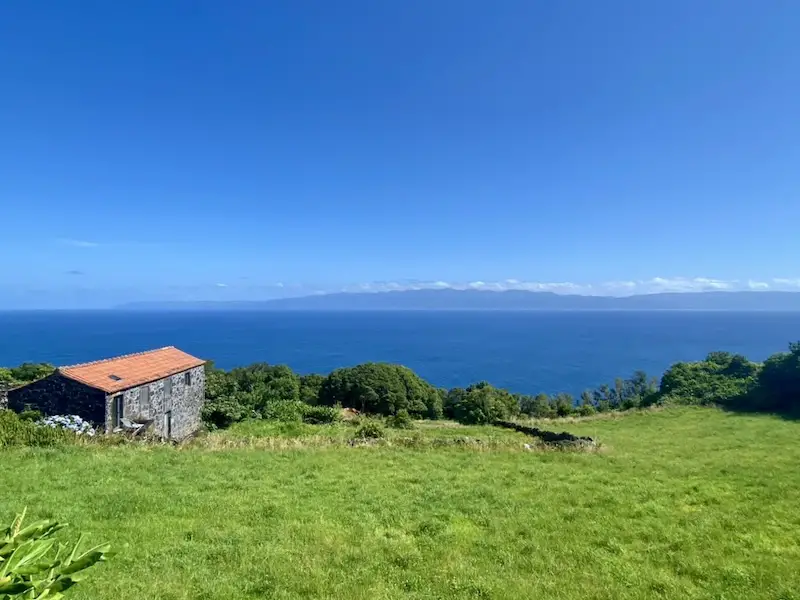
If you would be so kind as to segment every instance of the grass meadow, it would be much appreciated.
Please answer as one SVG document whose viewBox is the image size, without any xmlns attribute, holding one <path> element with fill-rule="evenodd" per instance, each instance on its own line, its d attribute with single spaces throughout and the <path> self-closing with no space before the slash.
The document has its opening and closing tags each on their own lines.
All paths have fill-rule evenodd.
<svg viewBox="0 0 800 600">
<path fill-rule="evenodd" d="M 26 505 L 30 516 L 67 520 L 92 543 L 109 540 L 117 553 L 108 563 L 92 569 L 71 597 L 98 600 L 145 598 L 154 600 L 255 598 L 396 599 L 635 599 L 800 600 L 800 423 L 767 416 L 742 416 L 713 409 L 685 408 L 554 423 L 545 427 L 595 437 L 603 444 L 599 452 L 527 451 L 524 436 L 507 430 L 427 424 L 409 432 L 394 432 L 383 443 L 354 447 L 347 444 L 348 426 L 305 426 L 295 429 L 270 423 L 245 423 L 178 448 L 155 446 L 75 446 L 53 449 L 18 448 L 1 452 L 0 515 L 5 522 Z M 430 440 L 466 438 L 473 442 L 459 445 Z M 419 439 L 410 445 L 399 438 Z"/>
</svg>

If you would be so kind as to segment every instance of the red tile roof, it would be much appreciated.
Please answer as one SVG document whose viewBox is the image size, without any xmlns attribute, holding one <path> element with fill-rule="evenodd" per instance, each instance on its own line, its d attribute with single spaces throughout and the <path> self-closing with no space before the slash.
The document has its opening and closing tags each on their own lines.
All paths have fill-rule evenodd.
<svg viewBox="0 0 800 600">
<path fill-rule="evenodd" d="M 58 372 L 67 377 L 108 393 L 112 393 L 161 379 L 204 364 L 204 360 L 192 356 L 171 346 L 164 348 L 66 367 L 59 367 Z"/>
</svg>

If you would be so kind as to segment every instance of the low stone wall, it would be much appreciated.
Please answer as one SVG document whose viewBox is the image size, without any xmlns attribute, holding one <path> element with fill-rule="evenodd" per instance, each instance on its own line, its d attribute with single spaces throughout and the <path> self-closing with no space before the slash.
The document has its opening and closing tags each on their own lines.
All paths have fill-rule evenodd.
<svg viewBox="0 0 800 600">
<path fill-rule="evenodd" d="M 0 385 L 0 410 L 8 408 L 8 390 Z"/>
<path fill-rule="evenodd" d="M 539 429 L 535 427 L 529 426 L 507 421 L 498 421 L 493 424 L 502 427 L 512 429 L 539 439 L 546 444 L 556 446 L 596 446 L 595 441 L 590 437 L 586 437 L 576 436 L 565 431 L 560 433 Z"/>
</svg>

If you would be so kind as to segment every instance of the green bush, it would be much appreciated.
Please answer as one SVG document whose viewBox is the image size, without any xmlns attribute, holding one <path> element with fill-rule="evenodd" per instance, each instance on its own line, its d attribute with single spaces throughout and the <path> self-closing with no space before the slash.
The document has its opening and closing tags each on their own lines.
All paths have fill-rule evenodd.
<svg viewBox="0 0 800 600">
<path fill-rule="evenodd" d="M 276 420 L 283 422 L 302 422 L 305 411 L 309 406 L 298 400 L 281 400 L 269 402 L 265 404 L 261 412 L 264 419 Z"/>
<path fill-rule="evenodd" d="M 413 420 L 406 409 L 401 409 L 394 415 L 387 417 L 386 422 L 389 427 L 397 429 L 413 429 L 414 425 Z"/>
<path fill-rule="evenodd" d="M 24 421 L 29 421 L 36 422 L 40 421 L 43 417 L 43 415 L 40 411 L 36 410 L 26 410 L 19 413 L 19 418 Z"/>
<path fill-rule="evenodd" d="M 66 526 L 55 521 L 45 520 L 23 527 L 24 510 L 5 531 L 0 539 L 0 599 L 4 600 L 13 598 L 58 600 L 64 597 L 63 592 L 73 587 L 82 577 L 81 572 L 106 559 L 110 550 L 109 544 L 101 544 L 79 554 L 82 536 L 71 550 L 67 546 L 55 543 L 54 534 Z"/>
<path fill-rule="evenodd" d="M 708 355 L 705 360 L 691 363 L 683 362 L 675 364 L 666 371 L 662 378 L 659 393 L 662 398 L 676 404 L 738 404 L 756 388 L 759 366 L 748 361 L 745 357 L 724 352 L 713 352 Z"/>
<path fill-rule="evenodd" d="M 495 388 L 484 381 L 464 389 L 455 389 L 448 395 L 445 413 L 452 418 L 463 424 L 490 424 L 498 420 L 505 420 L 519 414 L 520 408 L 517 399 L 506 390 Z"/>
<path fill-rule="evenodd" d="M 340 405 L 344 407 L 357 409 L 361 412 L 386 416 L 395 414 L 404 408 L 411 415 L 418 418 L 439 418 L 442 413 L 442 403 L 439 391 L 408 368 L 400 365 L 383 363 L 366 363 L 352 367 L 335 370 L 326 378 L 319 391 L 319 403 L 330 406 Z"/>
<path fill-rule="evenodd" d="M 304 423 L 313 424 L 331 424 L 341 421 L 341 410 L 334 407 L 322 406 L 304 406 L 303 410 L 302 419 Z"/>
<path fill-rule="evenodd" d="M 376 419 L 368 418 L 363 418 L 358 422 L 354 437 L 358 439 L 379 439 L 385 437 L 385 429 L 382 423 Z"/>
<path fill-rule="evenodd" d="M 789 347 L 789 351 L 775 354 L 769 357 L 764 363 L 757 377 L 758 389 L 752 392 L 746 400 L 747 404 L 746 408 L 750 410 L 757 410 L 774 411 L 795 416 L 800 414 L 800 343 L 792 343 Z"/>
<path fill-rule="evenodd" d="M 202 420 L 209 429 L 215 429 L 226 428 L 233 424 L 242 420 L 247 416 L 247 410 L 239 403 L 235 397 L 221 397 L 205 403 L 202 408 L 201 413 Z"/>
<path fill-rule="evenodd" d="M 30 420 L 23 420 L 14 412 L 10 410 L 0 410 L 0 448 L 12 446 L 54 446 L 76 441 L 76 435 L 72 432 L 62 428 L 55 428 L 40 426 Z"/>
</svg>

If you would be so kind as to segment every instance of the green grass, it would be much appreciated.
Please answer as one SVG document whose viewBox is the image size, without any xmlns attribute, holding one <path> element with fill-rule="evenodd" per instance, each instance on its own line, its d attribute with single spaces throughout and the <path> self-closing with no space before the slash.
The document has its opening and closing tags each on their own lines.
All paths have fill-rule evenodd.
<svg viewBox="0 0 800 600">
<path fill-rule="evenodd" d="M 235 424 L 229 429 L 213 432 L 194 441 L 192 446 L 206 449 L 249 448 L 286 450 L 304 448 L 334 446 L 341 447 L 347 445 L 355 436 L 358 424 L 345 422 L 322 426 L 261 420 L 254 420 Z M 446 421 L 416 421 L 413 429 L 384 428 L 384 439 L 369 443 L 392 447 L 399 446 L 408 447 L 439 448 L 443 446 L 465 445 L 477 449 L 494 449 L 501 448 L 522 450 L 525 443 L 536 443 L 529 436 L 500 427 L 466 426 Z"/>
<path fill-rule="evenodd" d="M 74 599 L 191 599 L 270 598 L 383 599 L 417 598 L 566 599 L 799 599 L 800 587 L 800 423 L 764 416 L 738 416 L 710 409 L 678 409 L 548 426 L 601 439 L 603 452 L 523 452 L 509 432 L 471 427 L 474 437 L 502 437 L 507 442 L 490 451 L 467 448 L 352 447 L 333 444 L 269 451 L 249 446 L 225 449 L 219 441 L 278 435 L 271 424 L 245 424 L 187 448 L 118 446 L 101 448 L 19 449 L 3 452 L 0 509 L 6 521 L 27 504 L 31 518 L 46 516 L 69 521 L 93 543 L 109 539 L 119 553 L 75 589 Z M 416 430 L 425 437 L 468 435 L 455 426 Z M 323 435 L 314 428 L 305 430 L 305 438 Z"/>
</svg>

